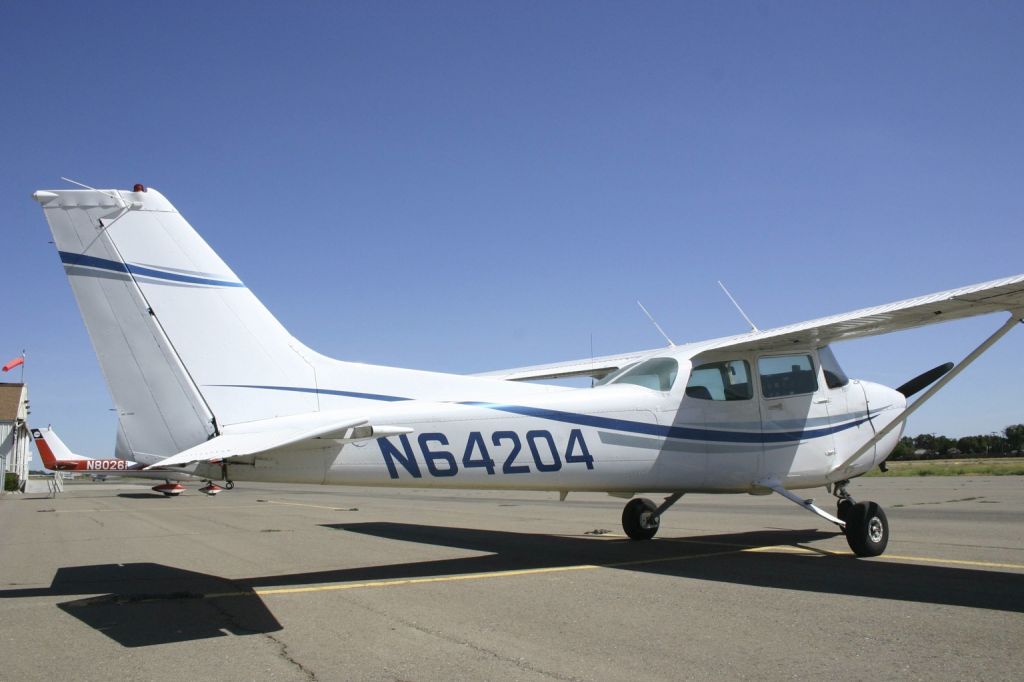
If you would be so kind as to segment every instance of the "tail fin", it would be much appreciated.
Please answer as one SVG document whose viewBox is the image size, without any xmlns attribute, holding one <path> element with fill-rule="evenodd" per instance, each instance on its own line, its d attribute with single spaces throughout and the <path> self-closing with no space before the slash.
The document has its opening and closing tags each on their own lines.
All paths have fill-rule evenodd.
<svg viewBox="0 0 1024 682">
<path fill-rule="evenodd" d="M 313 353 L 296 341 L 159 192 L 138 187 L 140 191 L 92 190 L 38 191 L 32 196 L 41 203 L 120 418 L 116 456 L 150 464 L 216 436 L 219 425 L 318 410 L 315 372 L 307 358 Z M 238 385 L 314 387 L 310 390 L 263 391 L 240 400 L 230 390 Z"/>
<path fill-rule="evenodd" d="M 43 429 L 32 429 L 31 433 L 45 468 L 51 470 L 58 470 L 57 464 L 58 460 L 68 461 L 73 460 L 87 460 L 88 458 L 76 454 L 71 451 L 50 427 Z"/>
</svg>

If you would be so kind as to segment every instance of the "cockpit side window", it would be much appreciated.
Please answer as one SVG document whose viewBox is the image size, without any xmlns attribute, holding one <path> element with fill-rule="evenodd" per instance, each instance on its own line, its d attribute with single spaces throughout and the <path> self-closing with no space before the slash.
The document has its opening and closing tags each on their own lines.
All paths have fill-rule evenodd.
<svg viewBox="0 0 1024 682">
<path fill-rule="evenodd" d="M 691 370 L 686 390 L 686 396 L 690 398 L 721 401 L 746 400 L 752 398 L 749 364 L 743 360 L 729 360 L 731 361 L 714 362 L 700 365 Z"/>
<path fill-rule="evenodd" d="M 840 366 L 829 346 L 826 346 L 818 349 L 819 362 L 821 364 L 826 384 L 830 388 L 839 388 L 848 384 L 850 380 Z"/>
<path fill-rule="evenodd" d="M 758 359 L 758 368 L 761 379 L 762 391 L 765 398 L 771 398 L 812 393 L 817 390 L 817 380 L 811 355 L 806 354 L 763 357 Z"/>
<path fill-rule="evenodd" d="M 672 358 L 653 358 L 639 363 L 632 367 L 611 378 L 609 383 L 620 384 L 633 384 L 660 391 L 670 391 L 678 373 L 678 362 Z"/>
</svg>

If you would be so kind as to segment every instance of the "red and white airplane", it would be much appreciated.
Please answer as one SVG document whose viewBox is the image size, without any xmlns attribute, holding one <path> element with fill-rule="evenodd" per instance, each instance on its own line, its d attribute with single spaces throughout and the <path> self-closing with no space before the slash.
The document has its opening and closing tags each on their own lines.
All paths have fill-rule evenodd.
<svg viewBox="0 0 1024 682">
<path fill-rule="evenodd" d="M 199 477 L 184 471 L 165 471 L 145 470 L 145 464 L 119 458 L 95 459 L 73 453 L 50 426 L 43 429 L 31 429 L 32 436 L 45 468 L 59 472 L 79 472 L 94 475 L 112 474 L 164 480 L 164 483 L 154 486 L 153 490 L 170 497 L 179 495 L 187 489 L 177 481 L 186 480 L 203 480 Z M 221 491 L 222 487 L 210 482 L 199 490 L 208 495 L 214 495 Z"/>
</svg>

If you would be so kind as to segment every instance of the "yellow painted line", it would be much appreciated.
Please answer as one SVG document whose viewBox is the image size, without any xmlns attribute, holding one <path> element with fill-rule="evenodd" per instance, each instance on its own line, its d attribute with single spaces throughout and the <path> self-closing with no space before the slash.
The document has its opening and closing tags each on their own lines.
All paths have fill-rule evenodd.
<svg viewBox="0 0 1024 682">
<path fill-rule="evenodd" d="M 57 509 L 47 511 L 43 510 L 36 510 L 37 513 L 53 513 L 57 514 L 68 513 L 74 513 L 78 514 L 85 513 L 115 512 L 128 513 L 137 513 L 139 509 L 118 507 L 116 508 L 78 509 L 56 510 Z M 205 512 L 209 510 L 200 510 L 194 507 L 166 507 L 162 508 L 146 509 L 142 511 L 201 511 Z M 254 509 L 259 508 L 263 505 L 243 505 L 228 508 L 227 511 L 231 511 L 245 509 Z"/>
<path fill-rule="evenodd" d="M 316 505 L 301 503 L 288 502 L 272 500 L 267 500 L 266 503 L 270 504 L 292 506 L 307 507 L 311 508 L 324 509 L 335 511 L 342 510 L 347 511 L 347 509 L 343 509 L 338 507 L 332 506 Z"/>
<path fill-rule="evenodd" d="M 852 556 L 852 552 L 839 552 L 817 548 L 806 547 L 802 546 L 779 545 L 777 546 L 766 546 L 748 547 L 740 551 L 752 553 L 771 553 L 778 552 L 782 553 L 813 554 L 818 554 L 828 556 Z"/>
<path fill-rule="evenodd" d="M 910 561 L 914 562 L 956 566 L 969 566 L 973 567 L 1024 570 L 1024 564 L 1005 563 L 915 556 L 884 554 L 873 559 L 892 561 Z M 785 552 L 805 554 L 819 554 L 829 556 L 853 556 L 853 552 L 836 551 L 799 546 L 767 546 L 765 547 L 752 547 L 741 551 L 754 553 L 763 552 Z"/>
<path fill-rule="evenodd" d="M 1000 568 L 1024 570 L 1024 564 L 1016 564 L 978 561 L 947 559 L 924 557 L 893 555 L 886 554 L 876 558 L 887 560 L 899 560 L 929 563 L 970 566 L 986 568 Z"/>
<path fill-rule="evenodd" d="M 210 599 L 248 596 L 254 594 L 260 596 L 298 594 L 443 583 L 594 570 L 605 568 L 619 568 L 649 564 L 698 559 L 746 552 L 752 553 L 787 552 L 802 554 L 816 554 L 830 556 L 852 556 L 851 552 L 837 552 L 808 547 L 779 545 L 781 546 L 748 547 L 696 554 L 633 560 L 603 564 L 586 564 L 468 574 L 346 583 L 325 584 L 305 587 L 256 589 L 252 591 L 231 591 L 198 595 L 203 598 Z M 885 555 L 877 559 L 1000 568 L 1024 569 L 1024 565 L 896 555 Z M 106 597 L 99 597 L 73 605 L 82 606 L 107 599 Z M 143 601 L 161 601 L 164 597 L 154 597 Z"/>
<path fill-rule="evenodd" d="M 253 590 L 259 596 L 334 591 L 369 588 L 438 583 L 499 578 L 578 571 L 586 571 L 604 568 L 614 568 L 710 557 L 736 553 L 736 549 L 725 551 L 667 557 L 601 564 L 587 564 L 469 574 L 355 583 L 343 583 L 294 588 L 274 588 Z"/>
<path fill-rule="evenodd" d="M 813 554 L 836 557 L 854 555 L 850 552 L 840 552 L 808 547 L 778 545 L 780 546 L 737 547 L 733 549 L 696 554 L 644 559 L 603 564 L 587 564 L 457 575 L 352 583 L 342 583 L 293 588 L 275 588 L 254 590 L 257 595 L 275 595 L 320 592 L 452 582 L 593 570 L 604 568 L 617 568 L 736 554 L 741 552 L 754 553 L 788 552 L 799 554 Z M 1004 563 L 973 561 L 897 555 L 883 555 L 877 559 L 915 562 L 1024 570 L 1024 565 Z"/>
<path fill-rule="evenodd" d="M 259 589 L 254 591 L 259 595 L 290 594 L 346 590 L 376 587 L 392 587 L 396 586 L 499 578 L 547 573 L 588 570 L 600 568 L 596 565 L 577 565 L 570 566 L 495 572 L 487 573 L 417 578 L 357 583 L 347 583 L 294 588 Z"/>
</svg>

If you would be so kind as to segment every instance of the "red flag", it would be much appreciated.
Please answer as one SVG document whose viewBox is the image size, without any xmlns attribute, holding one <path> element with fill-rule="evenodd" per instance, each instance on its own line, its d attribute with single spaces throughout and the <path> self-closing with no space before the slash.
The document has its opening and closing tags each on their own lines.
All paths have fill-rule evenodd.
<svg viewBox="0 0 1024 682">
<path fill-rule="evenodd" d="M 12 369 L 20 365 L 24 365 L 24 357 L 20 355 L 20 357 L 13 359 L 3 366 L 2 371 L 7 372 Z"/>
</svg>

